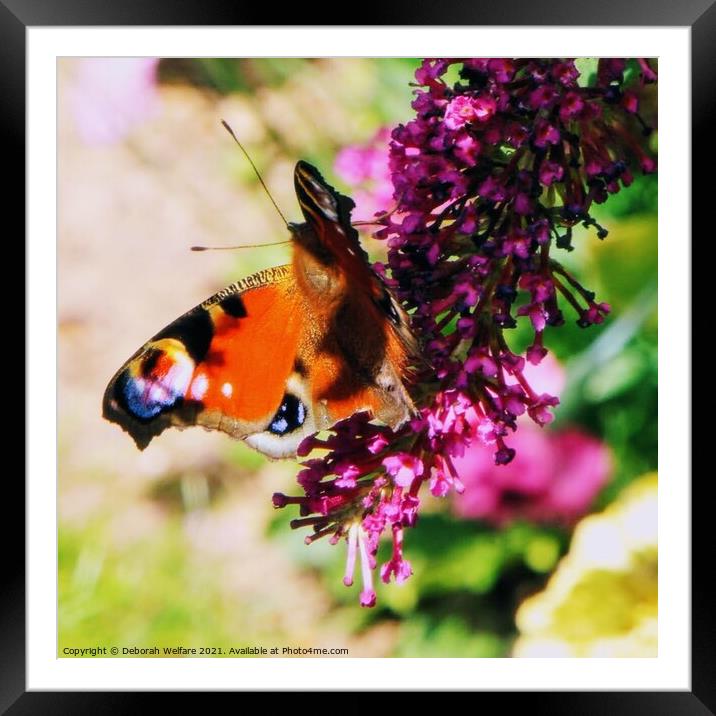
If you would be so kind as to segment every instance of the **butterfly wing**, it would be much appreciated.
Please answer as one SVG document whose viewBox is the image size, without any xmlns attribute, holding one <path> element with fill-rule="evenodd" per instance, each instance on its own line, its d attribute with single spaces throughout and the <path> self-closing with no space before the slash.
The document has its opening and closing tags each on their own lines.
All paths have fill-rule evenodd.
<svg viewBox="0 0 716 716">
<path fill-rule="evenodd" d="M 233 284 L 182 316 L 157 334 L 129 359 L 111 380 L 104 395 L 103 412 L 105 418 L 120 425 L 142 450 L 167 427 L 197 425 L 226 432 L 233 437 L 245 439 L 256 448 L 275 458 L 293 454 L 302 438 L 315 431 L 313 413 L 308 408 L 309 398 L 294 374 L 298 344 L 305 321 L 303 306 L 290 265 L 267 270 Z"/>
<path fill-rule="evenodd" d="M 293 264 L 263 271 L 229 286 L 161 330 L 126 362 L 109 383 L 103 401 L 103 417 L 120 425 L 142 450 L 166 428 L 196 425 L 225 432 L 274 458 L 294 455 L 303 438 L 359 411 L 365 411 L 394 428 L 402 424 L 415 410 L 404 385 L 409 364 L 417 350 L 406 313 L 370 266 L 349 219 L 353 201 L 337 192 L 308 163 L 298 162 L 295 172 L 296 192 L 307 223 L 293 226 Z"/>
<path fill-rule="evenodd" d="M 417 355 L 417 343 L 411 330 L 408 316 L 384 283 L 371 268 L 366 254 L 350 221 L 350 214 L 355 203 L 331 187 L 314 167 L 305 162 L 298 162 L 294 174 L 297 197 L 306 220 L 303 230 L 297 232 L 293 266 L 297 281 L 308 304 L 319 314 L 314 322 L 327 327 L 320 348 L 312 358 L 310 388 L 313 402 L 324 404 L 332 421 L 339 420 L 361 410 L 367 410 L 380 420 L 395 428 L 414 414 L 414 406 L 404 386 L 410 365 Z"/>
</svg>

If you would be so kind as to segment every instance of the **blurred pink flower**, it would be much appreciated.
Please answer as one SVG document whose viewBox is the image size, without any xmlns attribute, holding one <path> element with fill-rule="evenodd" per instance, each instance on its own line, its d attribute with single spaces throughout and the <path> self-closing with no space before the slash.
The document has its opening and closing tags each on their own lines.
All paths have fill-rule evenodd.
<svg viewBox="0 0 716 716">
<path fill-rule="evenodd" d="M 570 429 L 560 432 L 548 432 L 524 423 L 511 439 L 517 455 L 508 465 L 495 466 L 492 452 L 476 442 L 466 450 L 463 457 L 454 459 L 454 465 L 465 487 L 464 494 L 456 496 L 453 503 L 454 511 L 463 518 L 483 519 L 496 524 L 503 524 L 518 519 L 540 522 L 572 523 L 587 512 L 594 498 L 607 481 L 611 470 L 611 460 L 607 445 L 577 429 Z"/>
<path fill-rule="evenodd" d="M 337 175 L 352 188 L 352 195 L 357 207 L 353 212 L 353 220 L 371 220 L 375 214 L 388 210 L 393 202 L 393 189 L 388 156 L 390 133 L 387 128 L 382 128 L 365 144 L 348 146 L 339 152 L 334 163 L 334 169 Z"/>
<path fill-rule="evenodd" d="M 71 108 L 80 137 L 88 144 L 109 144 L 122 140 L 131 129 L 152 114 L 157 104 L 157 93 L 156 89 L 158 58 L 126 58 L 88 58 L 79 61 L 73 83 L 69 91 Z"/>
<path fill-rule="evenodd" d="M 547 353 L 538 365 L 525 361 L 522 370 L 522 375 L 530 385 L 533 391 L 538 394 L 547 394 L 559 397 L 564 389 L 566 378 L 565 370 L 560 362 L 556 359 L 552 353 Z M 512 375 L 508 375 L 505 380 L 508 385 L 518 383 L 517 379 Z"/>
</svg>

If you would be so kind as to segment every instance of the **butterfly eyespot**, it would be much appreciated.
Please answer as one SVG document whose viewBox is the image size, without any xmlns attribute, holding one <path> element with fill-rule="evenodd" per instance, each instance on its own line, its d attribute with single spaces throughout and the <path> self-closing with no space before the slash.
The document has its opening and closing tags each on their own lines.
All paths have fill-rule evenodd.
<svg viewBox="0 0 716 716">
<path fill-rule="evenodd" d="M 171 406 L 174 401 L 151 399 L 146 393 L 145 386 L 147 381 L 143 378 L 132 378 L 126 371 L 118 380 L 115 387 L 115 398 L 132 416 L 141 421 L 149 420 L 155 417 L 165 408 Z"/>
<path fill-rule="evenodd" d="M 306 406 L 294 395 L 287 393 L 284 397 L 284 399 L 268 427 L 268 431 L 276 435 L 283 435 L 287 433 L 292 432 L 302 426 L 306 419 Z"/>
<path fill-rule="evenodd" d="M 117 381 L 115 389 L 115 397 L 119 403 L 123 405 L 130 414 L 140 421 L 149 421 L 163 412 L 175 407 L 178 402 L 183 399 L 191 377 L 191 367 L 177 363 L 163 375 L 151 375 L 151 368 L 147 372 L 137 376 L 131 375 L 130 371 L 126 371 Z M 157 362 L 158 358 L 151 356 L 146 362 Z M 145 370 L 143 365 L 140 370 Z"/>
</svg>

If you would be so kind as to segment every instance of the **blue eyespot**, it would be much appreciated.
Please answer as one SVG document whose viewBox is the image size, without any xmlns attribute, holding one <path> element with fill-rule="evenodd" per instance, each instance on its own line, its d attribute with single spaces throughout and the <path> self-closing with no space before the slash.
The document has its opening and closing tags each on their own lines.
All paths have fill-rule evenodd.
<svg viewBox="0 0 716 716">
<path fill-rule="evenodd" d="M 150 420 L 175 404 L 180 397 L 178 393 L 172 390 L 163 383 L 149 378 L 131 377 L 126 373 L 118 382 L 118 387 L 127 411 L 140 420 Z"/>
<path fill-rule="evenodd" d="M 292 432 L 304 424 L 306 416 L 306 407 L 296 396 L 287 393 L 284 397 L 284 399 L 271 422 L 268 429 L 272 433 L 278 435 L 283 435 L 287 433 Z"/>
</svg>

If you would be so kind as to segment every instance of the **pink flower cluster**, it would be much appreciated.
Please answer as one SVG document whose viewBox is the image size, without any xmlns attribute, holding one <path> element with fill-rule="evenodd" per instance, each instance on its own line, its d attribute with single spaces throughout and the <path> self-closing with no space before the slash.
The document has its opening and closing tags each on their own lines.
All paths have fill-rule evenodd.
<svg viewBox="0 0 716 716">
<path fill-rule="evenodd" d="M 465 492 L 454 499 L 453 508 L 459 517 L 485 520 L 501 526 L 518 518 L 540 523 L 549 522 L 570 525 L 585 513 L 609 477 L 611 466 L 609 451 L 603 443 L 579 430 L 573 429 L 557 432 L 543 432 L 529 425 L 523 425 L 513 438 L 516 451 L 515 459 L 508 466 L 495 466 L 488 452 L 476 445 L 468 449 L 462 458 L 457 458 L 454 463 L 465 485 Z"/>
<path fill-rule="evenodd" d="M 601 478 L 587 480 L 589 488 L 571 486 L 571 467 L 558 459 L 564 450 L 587 455 L 590 448 L 576 432 L 553 438 L 548 446 L 514 435 L 521 415 L 542 427 L 551 421 L 558 398 L 529 382 L 527 369 L 543 361 L 545 330 L 565 323 L 561 304 L 571 307 L 581 328 L 603 321 L 609 310 L 553 257 L 554 249 L 571 249 L 572 228 L 578 224 L 594 228 L 601 239 L 608 233 L 590 216 L 591 207 L 632 182 L 631 170 L 655 171 L 655 163 L 645 146 L 650 129 L 639 113 L 641 93 L 657 76 L 647 60 L 635 61 L 628 86 L 625 59 L 600 59 L 594 84 L 582 84 L 573 60 L 525 59 L 426 59 L 416 73 L 415 118 L 392 131 L 389 155 L 395 210 L 377 217 L 383 227 L 374 235 L 388 243 L 388 264 L 375 266 L 410 313 L 428 368 L 417 368 L 412 393 L 420 414 L 397 433 L 371 423 L 363 414 L 335 426 L 329 439 L 307 438 L 299 452 L 305 456 L 315 449 L 329 450 L 324 457 L 307 460 L 298 479 L 306 494 L 300 497 L 274 496 L 275 505 L 299 504 L 303 517 L 292 525 L 314 527 L 308 542 L 330 533 L 332 542 L 346 537 L 349 547 L 345 583 L 351 583 L 356 557 L 360 553 L 363 578 L 362 605 L 375 603 L 372 578 L 379 538 L 386 530 L 393 535 L 393 554 L 380 570 L 383 581 L 406 579 L 411 567 L 403 556 L 404 528 L 415 525 L 422 485 L 438 497 L 475 488 L 464 504 L 471 514 L 493 514 L 498 521 L 509 515 L 504 496 L 519 494 L 522 515 L 569 520 L 577 508 L 583 509 Z M 522 316 L 529 321 L 535 337 L 523 356 L 512 351 L 506 335 Z M 467 469 L 477 454 L 506 471 L 497 482 L 482 469 Z M 460 80 L 451 85 L 442 78 L 452 64 L 458 64 Z M 540 458 L 550 473 L 526 470 L 525 464 Z M 504 468 L 515 459 L 517 445 L 521 450 L 518 467 Z"/>
<path fill-rule="evenodd" d="M 392 182 L 387 152 L 390 135 L 389 129 L 381 128 L 366 145 L 356 145 L 347 147 L 338 152 L 334 165 L 334 170 L 341 179 L 353 187 L 351 195 L 356 205 L 352 214 L 353 220 L 366 221 L 372 220 L 375 214 L 386 210 L 394 203 Z"/>
</svg>

